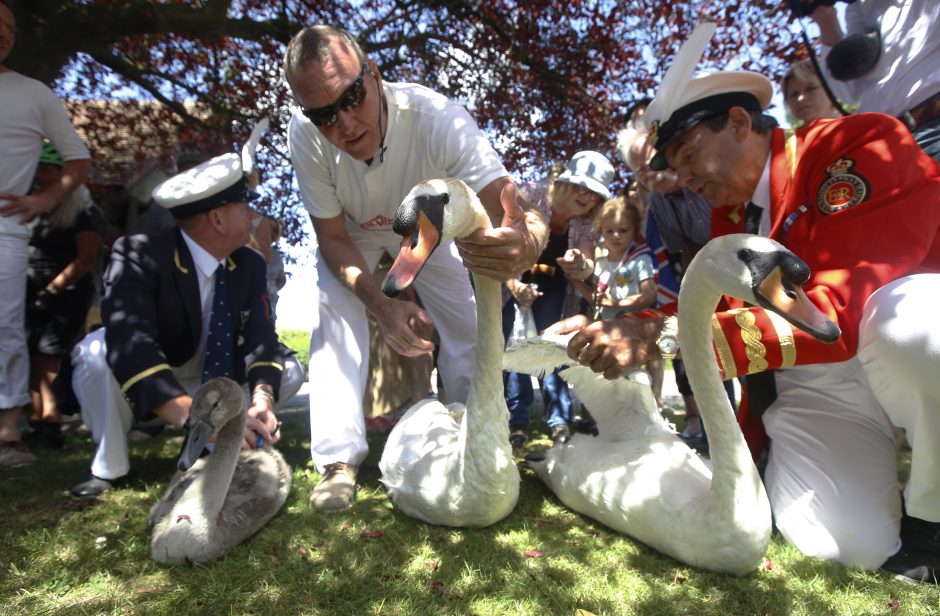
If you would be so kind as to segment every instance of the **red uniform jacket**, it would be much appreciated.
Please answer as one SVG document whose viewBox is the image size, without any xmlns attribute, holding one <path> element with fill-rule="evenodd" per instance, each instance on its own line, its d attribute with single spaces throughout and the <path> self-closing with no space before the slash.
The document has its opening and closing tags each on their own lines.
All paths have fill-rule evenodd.
<svg viewBox="0 0 940 616">
<path fill-rule="evenodd" d="M 842 336 L 836 344 L 822 344 L 776 315 L 758 307 L 740 307 L 715 314 L 713 321 L 715 349 L 726 378 L 795 365 L 837 362 L 852 358 L 857 352 L 860 320 L 867 298 L 885 283 L 910 274 L 940 271 L 940 166 L 920 149 L 906 128 L 894 118 L 880 114 L 861 114 L 836 120 L 817 120 L 799 131 L 774 129 L 771 144 L 771 236 L 803 259 L 813 272 L 804 289 L 811 301 L 841 328 Z M 743 231 L 744 205 L 716 207 L 712 212 L 712 237 Z M 765 442 L 762 422 L 750 414 L 745 394 L 738 418 L 755 458 Z"/>
<path fill-rule="evenodd" d="M 940 166 L 922 151 L 904 125 L 886 114 L 866 113 L 835 120 L 819 120 L 798 131 L 774 129 L 771 140 L 771 236 L 803 259 L 813 272 L 804 288 L 810 300 L 841 328 L 842 336 L 836 344 L 822 344 L 773 313 L 732 300 L 721 305 L 736 307 L 719 312 L 712 318 L 715 351 L 725 379 L 795 365 L 840 362 L 856 356 L 861 316 L 868 296 L 888 282 L 915 273 L 940 272 Z M 712 208 L 712 237 L 744 232 L 744 204 Z M 762 422 L 749 414 L 746 395 L 738 418 L 753 453 L 762 449 L 764 438 Z M 675 304 L 661 308 L 664 314 L 675 313 Z"/>
</svg>

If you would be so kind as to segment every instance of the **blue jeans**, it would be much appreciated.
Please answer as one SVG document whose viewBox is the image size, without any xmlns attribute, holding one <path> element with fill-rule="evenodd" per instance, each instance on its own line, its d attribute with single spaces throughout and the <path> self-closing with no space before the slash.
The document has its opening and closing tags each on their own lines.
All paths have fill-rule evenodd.
<svg viewBox="0 0 940 616">
<path fill-rule="evenodd" d="M 528 409 L 534 398 L 531 377 L 526 374 L 504 371 L 505 398 L 510 414 L 509 424 L 511 429 L 528 427 L 529 419 Z M 549 428 L 572 423 L 571 411 L 572 405 L 567 385 L 556 371 L 539 380 Z M 536 325 L 540 331 L 559 320 L 564 294 L 557 298 L 546 295 L 539 298 L 533 303 L 533 314 Z M 508 338 L 511 331 L 515 315 L 516 300 L 510 298 L 503 307 L 503 328 L 504 338 Z"/>
</svg>

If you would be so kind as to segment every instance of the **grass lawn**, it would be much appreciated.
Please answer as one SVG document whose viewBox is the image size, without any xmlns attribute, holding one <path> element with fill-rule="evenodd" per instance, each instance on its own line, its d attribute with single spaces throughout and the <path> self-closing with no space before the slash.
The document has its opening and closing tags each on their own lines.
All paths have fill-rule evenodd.
<svg viewBox="0 0 940 616">
<path fill-rule="evenodd" d="M 147 514 L 171 477 L 181 441 L 179 433 L 169 433 L 132 446 L 133 482 L 89 503 L 70 498 L 66 492 L 86 467 L 94 449 L 87 435 L 71 435 L 64 451 L 41 453 L 38 465 L 4 472 L 0 481 L 0 614 L 149 614 L 496 615 L 704 615 L 939 614 L 940 596 L 936 586 L 910 584 L 802 556 L 775 536 L 762 567 L 742 578 L 708 573 L 685 566 L 562 506 L 529 471 L 524 470 L 519 503 L 508 519 L 487 529 L 449 529 L 418 523 L 395 511 L 378 480 L 377 462 L 385 435 L 370 433 L 371 454 L 360 472 L 362 485 L 356 507 L 338 515 L 311 511 L 306 501 L 318 476 L 309 463 L 309 429 L 304 406 L 284 412 L 282 451 L 294 468 L 294 485 L 284 509 L 257 535 L 212 565 L 168 568 L 149 560 Z M 530 449 L 548 445 L 544 439 L 530 443 Z"/>
</svg>

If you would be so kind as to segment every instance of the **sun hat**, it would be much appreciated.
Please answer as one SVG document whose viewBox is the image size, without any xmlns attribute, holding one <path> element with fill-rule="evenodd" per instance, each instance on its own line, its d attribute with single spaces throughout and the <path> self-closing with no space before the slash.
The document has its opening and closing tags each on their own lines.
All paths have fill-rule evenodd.
<svg viewBox="0 0 940 616">
<path fill-rule="evenodd" d="M 611 195 L 608 187 L 614 176 L 614 169 L 608 158 L 599 152 L 587 150 L 576 153 L 569 162 L 565 171 L 555 180 L 584 187 L 602 196 L 605 200 L 610 199 Z"/>
</svg>

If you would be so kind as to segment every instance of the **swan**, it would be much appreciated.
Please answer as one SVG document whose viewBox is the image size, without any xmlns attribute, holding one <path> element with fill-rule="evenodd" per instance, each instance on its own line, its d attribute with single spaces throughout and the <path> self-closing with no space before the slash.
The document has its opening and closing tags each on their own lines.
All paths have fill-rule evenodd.
<svg viewBox="0 0 940 616">
<path fill-rule="evenodd" d="M 679 332 L 680 348 L 710 441 L 711 468 L 678 438 L 673 428 L 658 413 L 650 389 L 629 379 L 607 380 L 583 366 L 570 367 L 560 372 L 597 419 L 600 436 L 575 435 L 566 445 L 550 449 L 543 460 L 529 464 L 564 504 L 685 563 L 708 570 L 743 575 L 760 565 L 772 531 L 769 501 L 719 377 L 719 370 L 711 342 L 711 318 L 723 293 L 773 311 L 823 342 L 834 342 L 841 332 L 810 303 L 800 287 L 809 277 L 809 268 L 790 251 L 769 238 L 741 234 L 718 237 L 704 247 L 689 266 L 680 291 Z M 506 351 L 505 369 L 534 373 L 570 364 L 562 344 L 548 340 L 537 340 Z"/>
<path fill-rule="evenodd" d="M 268 448 L 242 451 L 241 446 L 246 419 L 244 392 L 236 381 L 221 377 L 205 382 L 194 395 L 188 423 L 189 428 L 178 465 L 180 469 L 163 496 L 150 511 L 151 539 L 151 557 L 162 564 L 204 563 L 218 558 L 255 533 L 276 514 L 284 503 L 292 483 L 290 468 L 278 451 Z M 211 455 L 197 460 L 205 445 L 214 433 L 217 441 Z"/>
<path fill-rule="evenodd" d="M 503 394 L 501 363 L 504 342 L 501 330 L 501 291 L 499 281 L 474 274 L 478 331 L 472 380 L 466 406 L 459 403 L 444 405 L 435 400 L 424 400 L 410 407 L 391 431 L 380 460 L 381 479 L 395 505 L 408 516 L 434 524 L 455 527 L 485 527 L 505 518 L 513 509 L 518 498 L 520 477 L 509 446 L 508 413 Z M 419 184 L 404 198 L 396 213 L 394 230 L 404 236 L 400 251 L 383 284 L 385 295 L 394 296 L 413 282 L 427 258 L 442 243 L 490 226 L 489 217 L 476 195 L 466 184 L 456 179 L 436 179 Z"/>
</svg>

